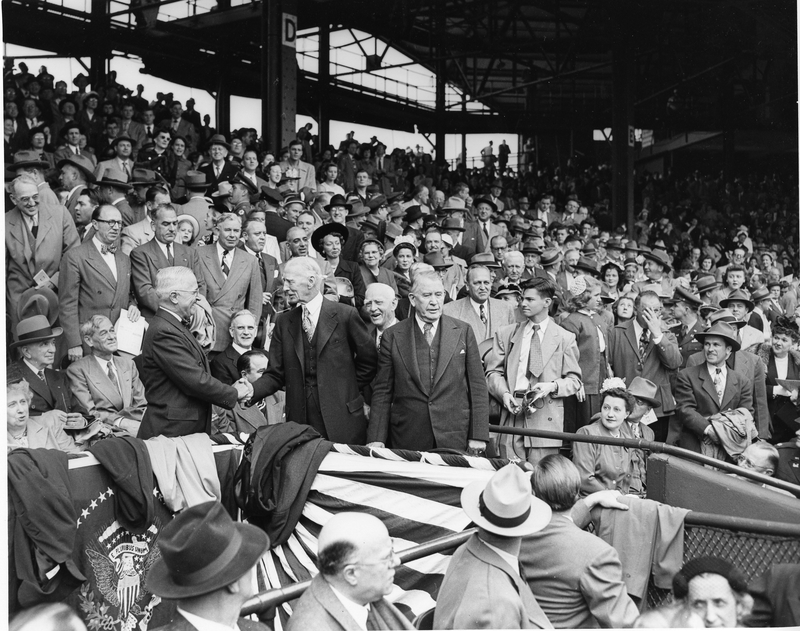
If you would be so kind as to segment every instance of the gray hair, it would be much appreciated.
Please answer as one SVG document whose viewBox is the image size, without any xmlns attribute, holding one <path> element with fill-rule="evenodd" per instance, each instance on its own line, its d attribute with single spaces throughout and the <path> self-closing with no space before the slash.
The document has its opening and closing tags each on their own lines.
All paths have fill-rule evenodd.
<svg viewBox="0 0 800 631">
<path fill-rule="evenodd" d="M 238 215 L 234 213 L 226 212 L 227 213 L 222 213 L 218 216 L 214 218 L 214 223 L 215 227 L 219 227 L 228 221 L 235 219 L 239 222 L 241 227 L 241 219 Z"/>
<path fill-rule="evenodd" d="M 237 319 L 244 316 L 248 316 L 256 320 L 255 316 L 252 312 L 247 309 L 242 309 L 234 314 L 231 319 L 230 323 L 230 327 L 234 327 L 233 326 Z"/>
<path fill-rule="evenodd" d="M 429 281 L 436 282 L 443 285 L 441 278 L 437 272 L 424 270 L 425 271 L 419 271 L 414 277 L 410 294 L 411 293 L 416 295 L 421 284 L 425 281 Z"/>
<path fill-rule="evenodd" d="M 287 272 L 296 272 L 308 278 L 312 276 L 316 278 L 316 285 L 317 289 L 321 289 L 323 281 L 323 275 L 319 266 L 315 260 L 309 257 L 300 257 L 291 258 L 285 265 L 284 270 L 284 276 Z"/>
<path fill-rule="evenodd" d="M 420 262 L 415 262 L 410 266 L 409 270 L 409 274 L 411 282 L 413 283 L 417 275 L 424 272 L 435 272 L 435 269 L 430 265 L 426 263 Z"/>
<path fill-rule="evenodd" d="M 80 333 L 82 339 L 92 336 L 99 327 L 101 322 L 105 319 L 108 319 L 105 315 L 95 314 L 80 325 Z"/>
<path fill-rule="evenodd" d="M 32 392 L 29 383 L 24 379 L 17 382 L 11 383 L 7 383 L 7 396 L 13 393 L 18 391 L 22 393 L 25 397 L 28 403 L 30 404 L 32 400 Z"/>
<path fill-rule="evenodd" d="M 196 284 L 196 277 L 191 269 L 180 266 L 162 268 L 158 271 L 155 286 L 155 290 L 160 303 L 167 302 L 171 293 L 178 290 L 185 290 L 194 281 Z"/>
<path fill-rule="evenodd" d="M 505 253 L 504 258 L 504 262 L 509 261 L 515 260 L 519 263 L 524 265 L 524 256 L 521 252 L 514 250 Z"/>
<path fill-rule="evenodd" d="M 18 176 L 13 180 L 12 180 L 8 186 L 8 192 L 12 195 L 16 195 L 18 185 L 27 184 L 36 187 L 38 191 L 38 184 L 34 178 L 28 174 L 23 174 Z"/>
</svg>

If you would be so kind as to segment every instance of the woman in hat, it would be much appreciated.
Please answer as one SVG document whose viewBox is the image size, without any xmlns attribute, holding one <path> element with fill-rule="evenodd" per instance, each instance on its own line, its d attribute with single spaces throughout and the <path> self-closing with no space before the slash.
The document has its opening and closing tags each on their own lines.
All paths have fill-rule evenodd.
<svg viewBox="0 0 800 631">
<path fill-rule="evenodd" d="M 185 154 L 187 145 L 186 139 L 183 136 L 177 135 L 172 138 L 168 151 L 172 152 L 174 158 L 175 176 L 174 184 L 171 188 L 170 193 L 173 200 L 178 201 L 184 199 L 186 191 L 184 179 L 188 171 L 193 169 L 193 165 Z"/>
<path fill-rule="evenodd" d="M 376 239 L 367 239 L 361 244 L 360 251 L 360 269 L 362 277 L 366 286 L 376 282 L 383 283 L 390 286 L 397 293 L 398 289 L 392 272 L 380 265 L 384 251 L 384 247 L 382 243 Z"/>
<path fill-rule="evenodd" d="M 344 244 L 348 240 L 349 233 L 346 227 L 341 224 L 331 222 L 314 230 L 310 237 L 311 243 L 315 250 L 321 254 L 328 262 L 334 271 L 334 277 L 348 279 L 352 285 L 354 294 L 352 298 L 340 296 L 338 301 L 344 304 L 349 304 L 360 310 L 364 303 L 366 288 L 359 266 L 355 263 L 341 258 L 341 254 Z"/>
<path fill-rule="evenodd" d="M 564 328 L 575 335 L 580 355 L 579 360 L 582 377 L 582 386 L 576 395 L 566 398 L 564 418 L 565 418 L 564 431 L 572 432 L 589 424 L 593 415 L 600 411 L 600 386 L 606 378 L 609 372 L 606 354 L 606 346 L 610 331 L 609 322 L 598 316 L 598 310 L 600 305 L 601 285 L 597 280 L 588 276 L 579 276 L 568 294 L 567 309 L 570 313 L 560 324 Z"/>
<path fill-rule="evenodd" d="M 573 460 L 581 475 L 581 495 L 585 496 L 597 491 L 607 489 L 617 490 L 624 494 L 629 492 L 631 480 L 631 455 L 629 450 L 620 446 L 576 442 L 572 444 Z M 577 430 L 577 434 L 581 435 L 623 438 L 623 425 L 634 409 L 634 399 L 624 387 L 612 387 L 601 391 L 600 395 L 602 399 L 599 418 L 592 423 Z"/>
<path fill-rule="evenodd" d="M 393 249 L 393 256 L 395 260 L 394 276 L 398 290 L 398 298 L 401 299 L 407 298 L 410 291 L 411 285 L 410 269 L 416 260 L 418 250 L 410 237 L 406 236 L 401 236 L 395 240 L 395 245 Z"/>
<path fill-rule="evenodd" d="M 39 448 L 54 449 L 71 453 L 77 453 L 81 451 L 72 438 L 63 430 L 64 424 L 57 421 L 49 422 L 42 416 L 30 417 L 29 413 L 32 394 L 29 384 L 18 374 L 9 374 L 7 384 L 7 451 L 19 448 Z"/>
</svg>

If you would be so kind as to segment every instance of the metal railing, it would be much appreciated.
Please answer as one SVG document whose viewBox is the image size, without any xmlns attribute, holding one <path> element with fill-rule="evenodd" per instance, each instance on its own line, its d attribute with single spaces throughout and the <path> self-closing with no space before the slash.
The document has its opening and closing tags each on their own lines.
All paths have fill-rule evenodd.
<svg viewBox="0 0 800 631">
<path fill-rule="evenodd" d="M 574 442 L 581 442 L 625 447 L 672 455 L 716 468 L 762 484 L 787 491 L 800 498 L 800 486 L 796 485 L 698 453 L 665 443 L 632 438 L 617 438 L 522 428 L 506 427 L 490 425 L 490 432 L 497 433 L 544 438 Z"/>
</svg>

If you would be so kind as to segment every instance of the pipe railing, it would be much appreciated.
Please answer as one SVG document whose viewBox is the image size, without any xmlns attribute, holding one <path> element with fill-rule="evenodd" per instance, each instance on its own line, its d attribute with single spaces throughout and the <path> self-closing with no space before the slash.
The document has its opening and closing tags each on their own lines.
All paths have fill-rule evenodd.
<svg viewBox="0 0 800 631">
<path fill-rule="evenodd" d="M 620 446 L 627 448 L 633 448 L 676 456 L 725 471 L 766 485 L 787 491 L 796 497 L 800 497 L 800 486 L 796 485 L 695 452 L 661 442 L 632 438 L 620 438 L 567 433 L 554 431 L 489 425 L 490 432 L 552 439 L 565 441 Z"/>
</svg>

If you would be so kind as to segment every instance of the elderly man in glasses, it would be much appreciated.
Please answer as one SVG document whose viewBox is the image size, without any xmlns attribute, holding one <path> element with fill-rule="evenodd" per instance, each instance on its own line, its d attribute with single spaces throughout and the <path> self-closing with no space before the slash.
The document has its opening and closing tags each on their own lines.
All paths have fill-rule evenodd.
<svg viewBox="0 0 800 631">
<path fill-rule="evenodd" d="M 65 332 L 70 361 L 75 361 L 83 356 L 82 338 L 79 325 L 95 315 L 105 315 L 113 324 L 118 320 L 122 309 L 127 309 L 127 317 L 134 323 L 140 316 L 130 281 L 131 269 L 129 257 L 118 250 L 120 233 L 123 225 L 121 211 L 111 204 L 104 204 L 96 208 L 92 216 L 92 224 L 95 230 L 94 237 L 66 253 L 61 263 L 60 272 L 59 318 Z"/>
</svg>

